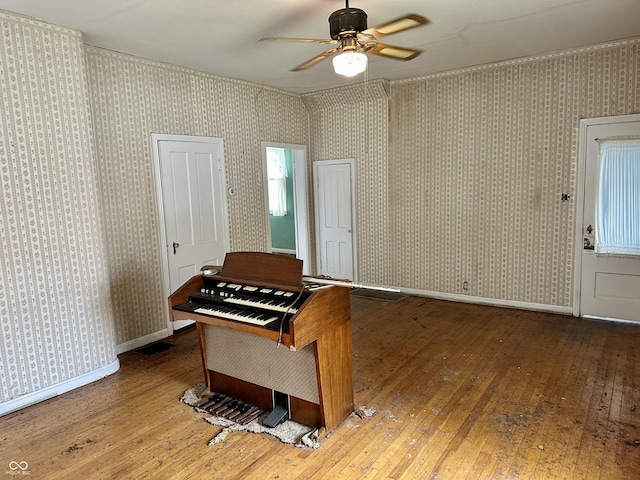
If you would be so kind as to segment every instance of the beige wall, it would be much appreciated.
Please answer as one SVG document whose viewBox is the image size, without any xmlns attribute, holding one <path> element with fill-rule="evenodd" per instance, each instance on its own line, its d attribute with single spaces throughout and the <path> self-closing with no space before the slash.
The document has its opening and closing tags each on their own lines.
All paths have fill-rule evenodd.
<svg viewBox="0 0 640 480">
<path fill-rule="evenodd" d="M 86 52 L 95 131 L 96 148 L 110 272 L 110 286 L 115 317 L 116 343 L 122 344 L 166 329 L 165 298 L 162 286 L 161 269 L 162 262 L 151 141 L 151 133 L 193 135 L 223 138 L 227 184 L 236 188 L 235 196 L 227 197 L 231 249 L 266 251 L 267 239 L 261 141 L 307 144 L 307 114 L 301 99 L 295 95 L 244 82 L 235 81 L 87 46 Z"/>
<path fill-rule="evenodd" d="M 378 284 L 387 284 L 390 264 L 395 260 L 390 255 L 388 201 L 389 197 L 388 186 L 388 86 L 386 82 L 376 81 L 347 88 L 324 91 L 302 96 L 309 111 L 310 131 L 310 160 L 354 159 L 356 178 L 354 197 L 356 209 L 356 228 L 357 268 L 358 280 Z"/>
<path fill-rule="evenodd" d="M 244 82 L 235 81 L 83 45 L 80 33 L 0 12 L 0 81 L 3 103 L 0 120 L 0 171 L 3 193 L 0 203 L 0 230 L 4 247 L 0 263 L 0 404 L 113 364 L 115 347 L 165 329 L 164 296 L 158 271 L 161 259 L 150 135 L 156 133 L 214 136 L 224 139 L 227 182 L 238 190 L 228 201 L 232 250 L 265 250 L 267 246 L 261 158 L 261 141 L 308 144 L 310 161 L 354 157 L 356 168 L 358 270 L 360 282 L 395 285 L 422 292 L 463 295 L 561 308 L 571 307 L 575 202 L 561 203 L 560 193 L 575 193 L 579 118 L 640 112 L 640 61 L 638 39 L 399 82 L 378 81 L 300 96 Z M 461 290 L 464 280 L 471 284 L 468 292 Z"/>
<path fill-rule="evenodd" d="M 580 118 L 640 113 L 640 40 L 636 39 L 451 72 L 389 84 L 368 84 L 303 96 L 310 110 L 311 150 L 313 160 L 355 157 L 357 180 L 359 268 L 361 283 L 382 283 L 434 294 L 492 299 L 535 308 L 571 311 L 573 290 L 575 201 L 561 202 L 561 193 L 576 194 L 578 126 Z M 469 290 L 463 290 L 463 282 L 468 282 Z M 388 101 L 383 93 L 389 88 Z"/>
<path fill-rule="evenodd" d="M 2 194 L 0 198 L 0 235 L 2 246 L 0 258 L 0 404 L 30 394 L 74 382 L 77 378 L 117 369 L 113 335 L 114 317 L 111 310 L 109 280 L 106 268 L 105 239 L 100 218 L 100 200 L 98 190 L 82 39 L 80 33 L 0 13 L 0 179 Z"/>
<path fill-rule="evenodd" d="M 393 84 L 391 90 L 392 118 L 390 151 L 389 155 L 390 189 L 394 198 L 391 211 L 392 257 L 398 261 L 390 277 L 398 285 L 440 292 L 463 293 L 462 283 L 469 281 L 469 295 L 549 306 L 570 307 L 573 301 L 574 243 L 576 201 L 561 202 L 562 192 L 576 196 L 577 143 L 580 118 L 640 113 L 640 41 L 635 40 L 444 74 L 412 82 Z"/>
</svg>

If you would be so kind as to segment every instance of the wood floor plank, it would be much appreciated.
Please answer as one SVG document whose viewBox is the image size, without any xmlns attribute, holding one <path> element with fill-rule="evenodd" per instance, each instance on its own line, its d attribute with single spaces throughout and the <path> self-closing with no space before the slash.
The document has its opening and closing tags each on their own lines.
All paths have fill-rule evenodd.
<svg viewBox="0 0 640 480">
<path fill-rule="evenodd" d="M 570 379 L 565 372 L 570 372 L 574 363 L 574 359 L 578 353 L 576 342 L 567 335 L 561 348 L 550 357 L 559 359 L 552 366 L 550 374 L 539 387 L 538 394 L 539 398 L 538 409 L 541 415 L 550 420 L 542 423 L 536 433 L 536 438 L 533 446 L 538 449 L 538 461 L 533 470 L 536 478 L 564 479 L 563 465 L 572 461 L 563 447 L 566 440 L 563 430 L 563 423 L 566 403 L 565 386 Z"/>
<path fill-rule="evenodd" d="M 530 412 L 531 421 L 508 471 L 515 472 L 524 478 L 538 478 L 535 476 L 544 476 L 546 467 L 553 468 L 550 457 L 553 447 L 553 442 L 549 439 L 551 432 L 556 427 L 545 419 L 552 416 L 552 403 L 548 398 L 548 385 L 551 383 L 558 366 L 564 358 L 566 353 L 564 349 L 567 341 L 567 336 L 565 332 L 558 332 L 557 341 L 541 345 L 540 350 L 528 361 L 524 362 L 524 367 L 529 376 L 528 387 L 524 392 L 518 403 L 524 406 L 526 411 Z M 556 362 L 548 362 L 547 358 L 555 358 Z"/>
<path fill-rule="evenodd" d="M 448 348 L 442 354 L 434 357 L 439 361 L 433 364 L 433 369 L 422 374 L 429 382 L 432 395 L 423 412 L 411 421 L 415 426 L 403 430 L 408 445 L 403 445 L 402 456 L 399 455 L 389 460 L 386 467 L 380 467 L 382 471 L 388 471 L 387 475 L 391 478 L 401 478 L 408 466 L 419 456 L 419 452 L 428 449 L 431 457 L 441 456 L 447 453 L 448 443 L 441 439 L 450 438 L 455 434 L 451 431 L 465 421 L 463 403 L 479 390 L 473 388 L 473 381 L 478 378 L 482 369 L 476 360 L 477 356 L 467 350 L 455 352 Z M 493 337 L 485 334 L 478 324 L 474 327 L 458 334 L 465 344 L 478 348 L 492 341 Z M 430 463 L 428 455 L 425 459 L 421 457 L 416 468 L 422 470 L 422 463 Z M 459 368 L 450 368 L 453 362 Z M 411 379 L 421 378 L 419 376 L 411 375 Z M 418 437 L 413 432 L 419 432 Z"/>
<path fill-rule="evenodd" d="M 577 461 L 578 445 L 582 428 L 581 414 L 576 406 L 579 402 L 585 380 L 581 372 L 586 371 L 583 367 L 587 353 L 587 346 L 592 338 L 589 332 L 580 332 L 583 334 L 571 336 L 569 348 L 562 353 L 564 361 L 554 372 L 555 380 L 543 393 L 549 408 L 549 429 L 547 438 L 544 444 L 544 454 L 538 464 L 538 468 L 541 473 L 541 477 L 547 479 L 561 479 L 570 478 Z"/>
<path fill-rule="evenodd" d="M 480 346 L 478 350 L 473 353 L 476 363 L 488 376 L 492 371 L 499 382 L 491 386 L 493 391 L 491 396 L 488 400 L 498 394 L 499 386 L 508 382 L 508 373 L 511 365 L 519 362 L 519 344 L 520 340 L 517 327 L 509 322 L 509 330 L 498 330 L 487 345 Z M 450 446 L 442 452 L 436 462 L 434 458 L 435 467 L 428 474 L 448 478 L 464 478 L 463 474 L 459 472 L 459 463 L 461 458 L 470 456 L 474 458 L 474 454 L 469 454 L 467 449 L 452 453 L 452 451 L 459 448 L 460 441 L 459 437 L 455 449 Z M 469 440 L 473 438 L 473 429 L 464 438 L 465 446 L 470 445 Z M 472 445 L 475 452 L 483 442 L 479 441 Z M 486 413 L 481 413 L 477 418 L 481 418 Z"/>
<path fill-rule="evenodd" d="M 640 465 L 632 460 L 640 448 L 640 433 L 637 428 L 640 418 L 640 388 L 634 387 L 640 379 L 640 357 L 638 357 L 636 348 L 628 347 L 626 351 L 626 360 L 622 377 L 619 381 L 621 385 L 621 399 L 619 412 L 612 412 L 611 421 L 618 422 L 620 429 L 617 438 L 616 461 L 617 466 L 624 474 L 624 478 L 632 479 L 640 478 Z"/>
<path fill-rule="evenodd" d="M 451 457 L 449 463 L 456 466 L 456 470 L 452 470 L 453 478 L 465 478 L 475 467 L 478 456 L 488 457 L 488 452 L 482 453 L 482 448 L 487 443 L 487 439 L 492 437 L 488 434 L 494 431 L 487 421 L 487 412 L 491 409 L 496 400 L 500 385 L 503 385 L 508 377 L 508 364 L 504 360 L 504 353 L 501 347 L 505 339 L 509 339 L 514 330 L 508 332 L 500 332 L 493 341 L 494 348 L 488 351 L 495 351 L 495 357 L 485 354 L 478 367 L 482 373 L 494 371 L 495 375 L 491 383 L 483 394 L 482 402 L 475 406 L 473 410 L 468 413 L 465 430 L 458 432 L 458 445 L 455 452 Z M 481 464 L 487 461 L 479 459 Z M 509 344 L 514 345 L 512 341 L 508 340 Z"/>
<path fill-rule="evenodd" d="M 640 478 L 640 362 L 637 350 L 640 340 L 640 326 L 594 322 L 558 315 L 410 297 L 397 303 L 353 296 L 352 315 L 354 393 L 356 405 L 374 412 L 371 417 L 349 417 L 325 438 L 318 449 L 301 449 L 286 445 L 269 436 L 235 432 L 218 444 L 208 447 L 208 442 L 222 430 L 205 422 L 205 415 L 178 401 L 184 391 L 203 380 L 196 331 L 190 328 L 169 338 L 176 347 L 148 358 L 130 352 L 119 356 L 122 369 L 107 378 L 0 418 L 0 464 L 27 461 L 33 479 L 103 478 L 180 479 L 194 478 L 229 479 L 440 479 L 635 479 Z"/>
</svg>

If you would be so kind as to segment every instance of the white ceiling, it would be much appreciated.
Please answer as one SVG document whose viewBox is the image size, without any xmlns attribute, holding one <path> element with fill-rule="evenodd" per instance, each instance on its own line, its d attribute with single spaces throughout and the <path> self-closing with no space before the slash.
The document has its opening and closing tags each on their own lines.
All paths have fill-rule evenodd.
<svg viewBox="0 0 640 480">
<path fill-rule="evenodd" d="M 126 53 L 188 67 L 222 76 L 246 80 L 297 93 L 304 93 L 361 82 L 362 76 L 349 79 L 335 75 L 330 60 L 325 60 L 305 71 L 293 72 L 289 70 L 329 48 L 325 45 L 300 43 L 258 42 L 260 38 L 271 36 L 329 39 L 328 16 L 345 5 L 344 0 L 6 0 L 0 0 L 0 9 L 21 13 L 83 31 L 86 43 Z M 423 53 L 413 60 L 406 62 L 370 55 L 368 78 L 394 80 L 422 76 L 441 71 L 544 53 L 624 38 L 640 36 L 640 0 L 351 0 L 349 6 L 366 10 L 370 27 L 409 13 L 421 14 L 431 21 L 430 25 L 383 38 L 384 43 L 421 49 Z"/>
</svg>

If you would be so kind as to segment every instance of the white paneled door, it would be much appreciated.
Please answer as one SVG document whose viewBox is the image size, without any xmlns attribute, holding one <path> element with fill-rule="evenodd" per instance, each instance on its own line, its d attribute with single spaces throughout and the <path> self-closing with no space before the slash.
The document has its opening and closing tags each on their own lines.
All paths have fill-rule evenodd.
<svg viewBox="0 0 640 480">
<path fill-rule="evenodd" d="M 198 273 L 203 265 L 222 265 L 225 255 L 228 250 L 228 226 L 225 201 L 222 139 L 210 139 L 210 141 L 158 141 L 158 149 L 166 242 L 168 264 L 169 290 L 173 292 L 190 278 Z M 173 324 L 174 329 L 183 327 L 190 322 L 179 321 Z"/>
<path fill-rule="evenodd" d="M 581 273 L 579 295 L 580 315 L 587 317 L 627 320 L 640 322 L 640 258 L 631 256 L 614 256 L 597 254 L 594 248 L 596 237 L 596 222 L 600 166 L 600 145 L 608 140 L 640 138 L 640 115 L 582 120 L 581 125 L 581 161 L 584 167 L 583 215 L 581 219 L 580 246 Z M 633 204 L 640 207 L 640 196 L 628 200 Z"/>
<path fill-rule="evenodd" d="M 356 280 L 354 264 L 354 225 L 353 180 L 353 161 L 349 160 L 314 161 L 315 196 L 318 274 L 340 279 Z"/>
</svg>

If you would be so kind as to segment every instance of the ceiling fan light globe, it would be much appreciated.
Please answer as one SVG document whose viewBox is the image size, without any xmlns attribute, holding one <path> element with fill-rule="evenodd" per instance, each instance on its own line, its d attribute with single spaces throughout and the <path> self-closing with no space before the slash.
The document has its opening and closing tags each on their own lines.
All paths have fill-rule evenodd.
<svg viewBox="0 0 640 480">
<path fill-rule="evenodd" d="M 333 64 L 335 73 L 348 77 L 352 77 L 360 73 L 364 72 L 367 66 L 367 57 L 365 54 L 358 52 L 344 52 L 333 57 Z"/>
</svg>

